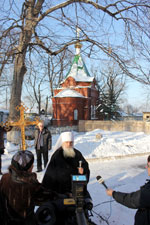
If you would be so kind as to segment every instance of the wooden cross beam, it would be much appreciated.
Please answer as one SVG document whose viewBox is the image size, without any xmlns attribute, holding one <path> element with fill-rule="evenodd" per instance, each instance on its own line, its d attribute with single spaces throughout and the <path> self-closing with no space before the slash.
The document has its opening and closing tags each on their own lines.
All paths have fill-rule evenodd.
<svg viewBox="0 0 150 225">
<path fill-rule="evenodd" d="M 14 122 L 7 121 L 5 124 L 6 127 L 12 126 L 15 127 L 19 127 L 21 129 L 21 133 L 22 147 L 21 145 L 22 149 L 22 150 L 26 150 L 25 135 L 25 127 L 32 125 L 36 125 L 41 121 L 36 118 L 34 121 L 25 120 L 24 115 L 24 111 L 28 110 L 27 109 L 26 105 L 25 107 L 23 103 L 21 103 L 19 107 L 18 105 L 16 108 L 17 111 L 20 111 L 20 119 L 18 121 Z"/>
</svg>

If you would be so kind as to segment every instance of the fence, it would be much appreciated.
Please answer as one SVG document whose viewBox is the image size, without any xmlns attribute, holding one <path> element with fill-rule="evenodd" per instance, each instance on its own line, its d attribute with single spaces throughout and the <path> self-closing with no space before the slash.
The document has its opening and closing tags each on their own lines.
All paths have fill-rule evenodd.
<svg viewBox="0 0 150 225">
<path fill-rule="evenodd" d="M 131 120 L 129 121 L 108 121 L 90 120 L 86 121 L 84 120 L 80 120 L 78 124 L 78 131 L 80 132 L 84 132 L 91 131 L 95 129 L 99 129 L 111 131 L 122 131 L 139 132 L 143 132 L 147 134 L 149 134 L 150 132 L 150 122 L 140 121 Z"/>
</svg>

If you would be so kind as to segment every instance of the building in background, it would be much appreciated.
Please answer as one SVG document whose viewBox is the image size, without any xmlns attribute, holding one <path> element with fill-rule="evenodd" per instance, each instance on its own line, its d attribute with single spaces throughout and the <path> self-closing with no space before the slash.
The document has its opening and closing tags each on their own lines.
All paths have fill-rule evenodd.
<svg viewBox="0 0 150 225">
<path fill-rule="evenodd" d="M 150 112 L 143 112 L 143 121 L 145 121 L 150 122 Z"/>
<path fill-rule="evenodd" d="M 53 108 L 53 125 L 65 126 L 67 125 L 71 126 L 73 125 L 77 125 L 79 120 L 87 120 L 96 119 L 95 117 L 96 107 L 96 103 L 99 95 L 98 90 L 96 86 L 96 81 L 94 77 L 90 76 L 90 75 L 80 53 L 81 46 L 80 42 L 75 45 L 76 50 L 76 54 L 75 55 L 71 66 L 67 74 L 65 79 L 61 82 L 59 88 L 55 89 L 54 92 L 54 97 L 52 98 Z"/>
</svg>

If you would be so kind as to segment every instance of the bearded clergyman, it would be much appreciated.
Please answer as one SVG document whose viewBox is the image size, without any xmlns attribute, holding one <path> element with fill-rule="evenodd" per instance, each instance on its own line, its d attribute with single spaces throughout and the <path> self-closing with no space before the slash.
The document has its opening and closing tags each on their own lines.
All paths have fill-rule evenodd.
<svg viewBox="0 0 150 225">
<path fill-rule="evenodd" d="M 54 152 L 49 162 L 42 182 L 45 187 L 49 188 L 58 192 L 58 193 L 65 194 L 71 194 L 72 190 L 72 176 L 70 175 L 78 175 L 83 174 L 81 175 L 86 175 L 87 181 L 88 182 L 89 181 L 90 173 L 89 167 L 88 163 L 80 151 L 74 148 L 74 136 L 73 132 L 63 132 L 59 137 L 54 147 Z"/>
<path fill-rule="evenodd" d="M 55 191 L 60 194 L 64 196 L 64 198 L 70 198 L 74 197 L 74 192 L 72 189 L 72 175 L 85 175 L 87 180 L 87 184 L 89 182 L 90 174 L 89 166 L 88 163 L 80 151 L 75 148 L 74 147 L 74 136 L 73 132 L 63 132 L 59 137 L 54 147 L 54 152 L 47 166 L 45 174 L 43 178 L 42 184 L 47 188 Z M 82 190 L 83 198 L 84 200 L 83 207 L 86 219 L 87 220 L 89 225 L 95 225 L 95 223 L 91 221 L 88 211 L 92 209 L 93 205 L 92 199 L 87 189 L 87 185 L 85 185 Z M 59 211 L 58 215 L 56 215 L 58 222 L 57 224 L 63 224 L 61 225 L 68 224 L 65 222 L 67 217 L 69 221 L 70 222 L 71 221 L 69 224 L 73 224 L 77 224 L 77 221 L 73 223 L 72 219 L 75 218 L 76 218 L 75 214 L 73 218 L 72 218 L 68 217 L 68 211 L 62 210 L 61 212 Z"/>
</svg>

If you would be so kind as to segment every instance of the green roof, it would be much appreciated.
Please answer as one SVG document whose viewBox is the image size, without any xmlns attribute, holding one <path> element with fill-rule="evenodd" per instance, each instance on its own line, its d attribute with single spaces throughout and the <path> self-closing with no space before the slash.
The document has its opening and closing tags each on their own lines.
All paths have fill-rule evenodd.
<svg viewBox="0 0 150 225">
<path fill-rule="evenodd" d="M 67 74 L 66 73 L 66 78 L 70 76 L 72 76 L 71 72 L 72 73 L 75 73 L 76 72 L 77 74 L 79 70 L 80 72 L 81 77 L 82 75 L 82 69 L 83 71 L 84 78 L 86 73 L 86 76 L 91 77 L 89 72 L 85 64 L 83 59 L 82 59 L 81 55 L 75 55 L 73 61 Z M 75 65 L 76 65 L 75 70 L 76 68 L 76 71 L 72 71 L 72 70 L 74 66 Z M 74 74 L 73 74 L 73 78 L 74 76 Z"/>
</svg>

